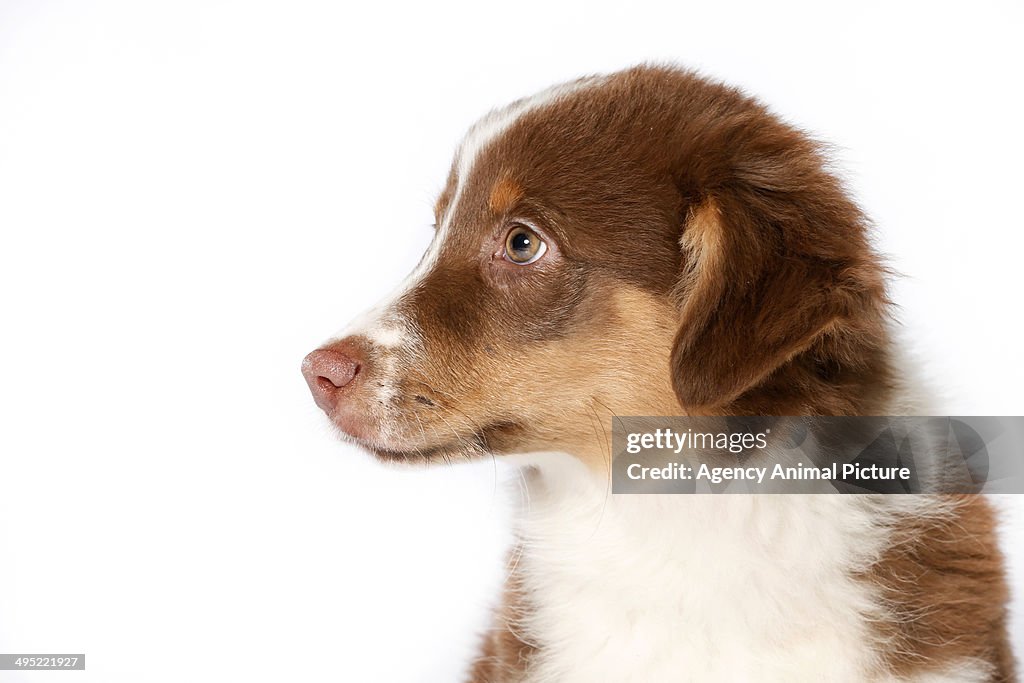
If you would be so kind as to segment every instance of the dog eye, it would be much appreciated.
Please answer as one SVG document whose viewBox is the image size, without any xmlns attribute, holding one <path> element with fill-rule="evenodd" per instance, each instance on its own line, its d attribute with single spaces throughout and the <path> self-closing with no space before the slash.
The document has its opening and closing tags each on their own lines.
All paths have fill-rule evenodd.
<svg viewBox="0 0 1024 683">
<path fill-rule="evenodd" d="M 510 261 L 519 265 L 527 265 L 535 262 L 543 256 L 547 249 L 546 243 L 534 232 L 525 226 L 517 225 L 511 229 L 506 238 L 505 249 L 505 257 Z"/>
</svg>

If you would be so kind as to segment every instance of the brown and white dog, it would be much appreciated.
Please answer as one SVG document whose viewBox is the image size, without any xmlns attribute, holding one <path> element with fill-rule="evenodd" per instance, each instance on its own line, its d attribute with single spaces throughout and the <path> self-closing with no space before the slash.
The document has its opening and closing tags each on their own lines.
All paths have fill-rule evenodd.
<svg viewBox="0 0 1024 683">
<path fill-rule="evenodd" d="M 920 412 L 906 388 L 913 385 L 890 340 L 884 268 L 869 242 L 866 219 L 829 170 L 818 145 L 739 91 L 674 68 L 644 67 L 559 85 L 484 116 L 463 139 L 436 207 L 436 235 L 425 257 L 400 292 L 342 335 L 306 357 L 303 370 L 317 403 L 350 439 L 389 461 L 430 462 L 504 454 L 522 462 L 527 491 L 507 593 L 469 678 L 480 682 L 837 681 L 1000 681 L 1013 679 L 1013 663 L 1004 626 L 1007 593 L 989 505 L 980 497 L 890 496 L 611 496 L 609 489 L 609 435 L 612 415 L 882 415 Z"/>
</svg>

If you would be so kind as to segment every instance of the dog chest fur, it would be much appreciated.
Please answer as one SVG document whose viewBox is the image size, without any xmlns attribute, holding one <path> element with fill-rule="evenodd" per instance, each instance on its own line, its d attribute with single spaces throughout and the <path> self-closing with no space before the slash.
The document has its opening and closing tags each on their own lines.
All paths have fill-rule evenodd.
<svg viewBox="0 0 1024 683">
<path fill-rule="evenodd" d="M 530 598 L 529 610 L 518 630 L 537 650 L 526 679 L 534 683 L 585 681 L 862 681 L 874 679 L 880 665 L 872 655 L 878 644 L 870 625 L 880 614 L 879 599 L 870 584 L 855 576 L 875 561 L 889 539 L 888 521 L 915 502 L 879 501 L 857 496 L 743 496 L 608 495 L 607 483 L 567 458 L 533 473 L 521 530 L 522 553 L 516 569 Z"/>
</svg>

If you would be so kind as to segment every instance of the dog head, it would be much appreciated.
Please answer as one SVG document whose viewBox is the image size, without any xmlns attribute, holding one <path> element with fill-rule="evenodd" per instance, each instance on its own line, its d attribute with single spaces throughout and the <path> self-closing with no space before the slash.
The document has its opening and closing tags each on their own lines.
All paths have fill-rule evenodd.
<svg viewBox="0 0 1024 683">
<path fill-rule="evenodd" d="M 398 294 L 304 360 L 303 371 L 318 404 L 347 436 L 386 459 L 412 460 L 539 451 L 567 451 L 589 461 L 606 454 L 611 415 L 732 414 L 854 414 L 875 411 L 884 397 L 887 381 L 884 272 L 868 244 L 865 219 L 830 173 L 816 144 L 740 92 L 673 68 L 640 67 L 558 86 L 490 113 L 472 128 L 460 146 L 436 208 L 436 234 L 425 256 Z"/>
</svg>

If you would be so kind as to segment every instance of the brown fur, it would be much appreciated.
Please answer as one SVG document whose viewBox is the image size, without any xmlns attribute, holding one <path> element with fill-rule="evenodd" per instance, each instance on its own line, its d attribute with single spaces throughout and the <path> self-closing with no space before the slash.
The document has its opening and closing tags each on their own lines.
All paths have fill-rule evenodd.
<svg viewBox="0 0 1024 683">
<path fill-rule="evenodd" d="M 924 519 L 908 519 L 896 532 L 895 541 L 864 579 L 881 587 L 891 620 L 879 625 L 885 645 L 884 654 L 885 664 L 897 675 L 907 675 L 938 662 L 974 659 L 991 664 L 994 668 L 992 681 L 1016 681 L 1014 661 L 1006 631 L 1008 591 L 1003 574 L 1003 559 L 998 549 L 993 511 L 985 499 L 977 496 L 962 496 L 951 499 L 955 506 L 950 516 Z"/>
<path fill-rule="evenodd" d="M 471 669 L 467 683 L 518 683 L 529 668 L 530 659 L 536 649 L 518 636 L 516 625 L 520 620 L 523 611 L 527 609 L 522 591 L 518 584 L 516 575 L 514 573 L 506 585 L 503 602 L 494 617 L 495 626 L 483 637 L 480 652 Z"/>
<path fill-rule="evenodd" d="M 884 413 L 890 405 L 894 373 L 889 349 L 885 268 L 869 242 L 867 220 L 829 169 L 820 145 L 739 91 L 673 68 L 637 67 L 526 112 L 485 148 L 465 179 L 456 160 L 436 205 L 437 223 L 448 228 L 435 265 L 395 306 L 394 311 L 423 334 L 415 349 L 365 349 L 367 367 L 402 367 L 400 387 L 386 406 L 372 403 L 373 372 L 362 372 L 343 391 L 346 398 L 334 417 L 340 426 L 385 458 L 427 460 L 552 449 L 568 450 L 598 470 L 607 470 L 610 416 L 663 414 L 864 415 Z M 1013 672 L 1003 624 L 1006 593 L 989 509 L 982 499 L 966 499 L 944 521 L 907 520 L 896 544 L 863 579 L 881 587 L 892 606 L 889 620 L 878 625 L 885 663 L 899 675 L 968 656 L 992 664 L 1006 681 Z M 506 629 L 491 635 L 473 681 L 516 681 L 531 651 Z M 501 258 L 510 224 L 528 222 L 550 247 L 543 259 L 525 268 Z M 397 435 L 384 445 L 378 427 L 386 422 Z"/>
<path fill-rule="evenodd" d="M 436 433 L 468 433 L 441 445 L 452 455 L 483 451 L 513 452 L 565 432 L 566 416 L 537 413 L 535 395 L 565 405 L 578 422 L 589 423 L 596 405 L 631 405 L 641 413 L 858 414 L 875 412 L 884 405 L 889 379 L 883 270 L 867 242 L 866 221 L 825 166 L 817 146 L 740 92 L 673 69 L 638 68 L 615 75 L 603 84 L 523 115 L 482 153 L 468 178 L 459 178 L 456 163 L 437 204 L 437 221 L 451 226 L 435 269 L 402 299 L 400 310 L 425 331 L 424 352 L 408 368 L 399 416 L 424 438 L 405 444 L 398 456 L 435 452 Z M 547 236 L 552 252 L 527 272 L 496 257 L 511 221 L 527 220 Z M 652 345 L 646 326 L 652 319 L 675 328 L 669 365 L 676 398 L 645 404 L 635 399 L 664 374 L 663 351 L 638 357 L 638 350 Z M 606 305 L 613 292 L 641 291 L 660 303 L 617 316 Z M 452 207 L 455 185 L 464 184 L 458 205 Z"/>
</svg>

